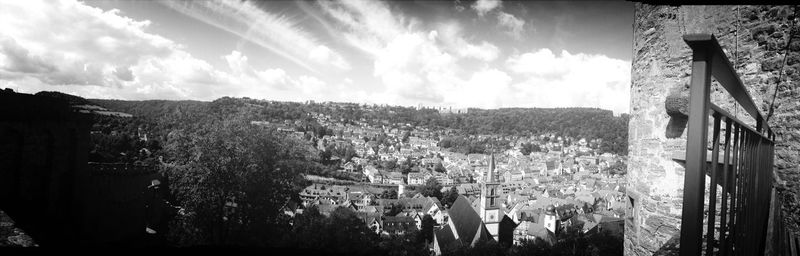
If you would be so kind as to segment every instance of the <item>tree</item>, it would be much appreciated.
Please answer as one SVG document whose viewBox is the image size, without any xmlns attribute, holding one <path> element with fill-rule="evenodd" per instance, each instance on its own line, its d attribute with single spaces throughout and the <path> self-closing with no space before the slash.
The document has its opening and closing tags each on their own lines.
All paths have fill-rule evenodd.
<svg viewBox="0 0 800 256">
<path fill-rule="evenodd" d="M 442 199 L 442 193 L 441 191 L 442 187 L 437 180 L 433 177 L 430 177 L 419 189 L 420 193 L 424 196 L 429 197 L 435 197 L 440 200 Z"/>
<path fill-rule="evenodd" d="M 390 203 L 389 208 L 385 210 L 385 215 L 388 216 L 395 216 L 401 212 L 402 212 L 403 208 L 403 206 L 399 203 Z"/>
<path fill-rule="evenodd" d="M 434 166 L 434 171 L 442 173 L 446 172 L 446 170 L 441 162 L 437 162 Z"/>
<path fill-rule="evenodd" d="M 443 194 L 442 203 L 446 208 L 449 208 L 455 202 L 459 195 L 457 188 L 453 186 Z"/>
<path fill-rule="evenodd" d="M 422 219 L 421 224 L 420 237 L 420 241 L 424 241 L 426 244 L 432 242 L 433 242 L 433 229 L 436 222 L 432 217 L 431 215 L 427 214 L 425 214 Z"/>
<path fill-rule="evenodd" d="M 170 154 L 174 156 L 173 161 L 166 164 L 164 172 L 172 182 L 170 189 L 180 205 L 189 213 L 176 221 L 169 237 L 179 245 L 241 245 L 262 246 L 275 239 L 269 239 L 285 231 L 287 221 L 280 208 L 302 189 L 292 184 L 302 184 L 300 175 L 303 165 L 313 154 L 298 147 L 305 144 L 287 139 L 271 130 L 254 126 L 236 115 L 222 120 L 206 120 L 205 126 L 193 132 L 176 136 L 185 138 L 175 138 Z"/>
<path fill-rule="evenodd" d="M 392 190 L 388 189 L 390 190 L 385 190 L 381 193 L 380 198 L 383 199 L 397 199 L 398 197 L 397 191 L 396 190 Z"/>
</svg>

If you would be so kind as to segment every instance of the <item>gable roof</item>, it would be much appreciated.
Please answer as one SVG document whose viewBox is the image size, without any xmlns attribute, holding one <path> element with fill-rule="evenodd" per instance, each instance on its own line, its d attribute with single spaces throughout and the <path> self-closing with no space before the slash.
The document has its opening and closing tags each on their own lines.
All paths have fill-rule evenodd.
<svg viewBox="0 0 800 256">
<path fill-rule="evenodd" d="M 536 223 L 532 222 L 528 224 L 527 235 L 533 236 L 539 238 L 543 240 L 547 243 L 551 245 L 555 244 L 556 240 L 555 234 L 549 230 L 545 228 L 543 223 L 544 222 L 540 221 Z"/>
<path fill-rule="evenodd" d="M 472 243 L 477 235 L 480 238 L 486 238 L 491 237 L 477 212 L 472 207 L 469 201 L 465 197 L 460 195 L 456 200 L 449 210 L 450 219 L 461 241 L 467 243 Z"/>
<path fill-rule="evenodd" d="M 457 242 L 449 225 L 450 224 L 445 224 L 440 228 L 435 230 L 434 233 L 436 241 L 439 245 L 439 247 L 443 249 L 448 247 L 449 245 L 454 243 Z"/>
</svg>

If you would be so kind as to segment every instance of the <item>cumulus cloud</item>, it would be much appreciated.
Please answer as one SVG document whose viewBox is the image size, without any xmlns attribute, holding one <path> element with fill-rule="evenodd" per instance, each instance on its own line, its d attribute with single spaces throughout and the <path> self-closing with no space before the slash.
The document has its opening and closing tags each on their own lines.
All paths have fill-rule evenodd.
<svg viewBox="0 0 800 256">
<path fill-rule="evenodd" d="M 466 40 L 459 25 L 452 23 L 445 24 L 434 30 L 426 30 L 417 27 L 418 21 L 393 12 L 386 3 L 373 1 L 347 0 L 340 2 L 321 1 L 320 6 L 327 15 L 347 29 L 342 36 L 350 45 L 365 52 L 373 61 L 373 75 L 380 80 L 383 88 L 372 98 L 381 99 L 384 103 L 414 105 L 421 103 L 442 103 L 449 91 L 465 82 L 457 78 L 460 68 L 457 62 L 464 57 L 486 62 L 494 60 L 499 57 L 499 48 L 488 42 L 473 43 Z"/>
<path fill-rule="evenodd" d="M 598 107 L 612 110 L 616 113 L 628 112 L 629 102 L 630 70 L 631 62 L 610 58 L 602 55 L 572 54 L 563 50 L 560 55 L 555 55 L 548 48 L 539 50 L 509 57 L 506 62 L 507 68 L 511 71 L 523 77 L 523 81 L 514 83 L 512 87 L 520 92 L 518 96 L 527 98 L 530 102 L 542 107 L 566 107 L 570 106 L 583 107 Z"/>
<path fill-rule="evenodd" d="M 521 39 L 522 34 L 523 30 L 523 26 L 525 25 L 525 21 L 517 18 L 514 15 L 500 11 L 497 16 L 498 20 L 498 25 L 502 27 L 507 29 L 507 33 L 516 39 Z"/>
<path fill-rule="evenodd" d="M 471 7 L 473 9 L 477 12 L 479 16 L 483 16 L 487 13 L 501 6 L 502 2 L 499 0 L 479 0 L 474 3 Z"/>
<path fill-rule="evenodd" d="M 325 94 L 324 83 L 312 76 L 293 78 L 280 68 L 258 70 L 250 65 L 246 56 L 236 50 L 221 57 L 228 65 L 228 70 L 221 70 L 202 60 L 194 57 L 180 45 L 164 37 L 146 32 L 150 21 L 137 21 L 120 15 L 118 10 L 103 11 L 76 1 L 14 1 L 0 3 L 0 86 L 31 93 L 43 90 L 56 90 L 92 98 L 151 99 L 194 99 L 209 100 L 224 96 L 274 98 L 296 97 L 297 90 L 313 94 Z M 330 52 L 322 48 L 313 55 L 320 59 L 330 58 Z"/>
<path fill-rule="evenodd" d="M 174 88 L 176 83 L 185 83 L 184 88 L 165 94 L 185 97 L 204 94 L 206 88 L 193 85 L 212 83 L 219 80 L 218 75 L 208 63 L 194 58 L 179 45 L 169 39 L 145 32 L 150 21 L 137 21 L 120 15 L 118 10 L 103 11 L 74 1 L 43 2 L 39 1 L 13 1 L 3 3 L 0 9 L 0 36 L 2 43 L 0 70 L 5 78 L 16 79 L 24 77 L 43 85 L 92 85 L 128 89 L 129 95 L 119 95 L 135 99 L 138 92 L 153 92 L 160 88 Z M 143 84 L 148 86 L 134 90 L 130 88 Z"/>
</svg>

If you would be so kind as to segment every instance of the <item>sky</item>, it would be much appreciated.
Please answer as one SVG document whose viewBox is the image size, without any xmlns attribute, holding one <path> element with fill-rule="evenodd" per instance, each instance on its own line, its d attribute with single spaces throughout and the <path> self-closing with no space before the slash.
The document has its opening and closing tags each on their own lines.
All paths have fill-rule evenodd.
<svg viewBox="0 0 800 256">
<path fill-rule="evenodd" d="M 138 100 L 155 99 L 183 100 L 213 100 L 225 96 L 284 101 L 348 102 L 391 105 L 496 108 L 523 107 L 595 107 L 627 114 L 630 101 L 633 3 L 613 1 L 542 2 L 489 0 L 433 1 L 328 0 L 306 1 L 96 1 L 0 0 L 0 88 L 10 88 L 18 92 L 59 91 L 89 98 Z"/>
</svg>

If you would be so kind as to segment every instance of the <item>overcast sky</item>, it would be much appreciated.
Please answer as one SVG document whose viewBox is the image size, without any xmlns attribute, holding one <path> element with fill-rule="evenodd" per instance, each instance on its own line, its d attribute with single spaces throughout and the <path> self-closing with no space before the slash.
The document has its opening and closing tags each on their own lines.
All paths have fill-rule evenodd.
<svg viewBox="0 0 800 256">
<path fill-rule="evenodd" d="M 492 108 L 509 107 L 595 107 L 628 113 L 629 103 L 633 4 L 624 2 L 525 2 L 482 0 L 478 1 L 273 1 L 261 2 L 239 1 L 32 1 L 0 0 L 0 88 L 11 88 L 19 92 L 60 91 L 90 98 L 141 99 L 186 99 L 211 100 L 225 96 L 288 101 L 329 101 L 385 104 Z"/>
</svg>

